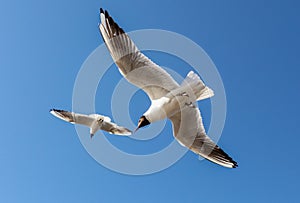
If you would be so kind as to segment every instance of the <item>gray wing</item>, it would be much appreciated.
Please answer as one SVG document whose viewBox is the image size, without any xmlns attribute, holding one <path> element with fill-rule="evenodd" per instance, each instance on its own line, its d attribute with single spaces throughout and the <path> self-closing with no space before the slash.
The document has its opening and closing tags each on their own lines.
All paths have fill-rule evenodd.
<svg viewBox="0 0 300 203">
<path fill-rule="evenodd" d="M 199 109 L 194 107 L 186 107 L 180 112 L 170 117 L 173 125 L 173 133 L 175 137 L 179 142 L 182 145 L 188 148 L 195 153 L 200 155 L 209 160 L 222 166 L 230 168 L 234 168 L 238 166 L 236 162 L 226 153 L 219 147 L 206 135 Z"/>
<path fill-rule="evenodd" d="M 124 127 L 120 126 L 119 126 L 116 124 L 111 122 L 103 121 L 102 125 L 101 126 L 101 130 L 103 130 L 109 132 L 110 134 L 123 135 L 127 136 L 133 134 L 131 133 L 133 132 L 128 129 Z"/>
<path fill-rule="evenodd" d="M 101 22 L 99 26 L 100 32 L 108 48 L 113 59 L 119 68 L 122 75 L 131 83 L 135 85 L 144 90 L 147 94 L 152 100 L 157 99 L 165 95 L 170 91 L 178 87 L 179 87 L 178 83 L 163 69 L 157 65 L 144 55 L 138 49 L 133 42 L 125 32 L 114 21 L 109 15 L 107 11 L 100 10 L 100 14 Z"/>
<path fill-rule="evenodd" d="M 72 112 L 65 111 L 63 110 L 52 109 L 51 108 L 50 113 L 58 118 L 62 119 L 62 120 L 75 124 L 75 123 L 78 124 L 86 125 L 86 126 L 90 127 L 95 120 L 93 117 L 87 115 L 81 114 L 79 114 Z"/>
</svg>

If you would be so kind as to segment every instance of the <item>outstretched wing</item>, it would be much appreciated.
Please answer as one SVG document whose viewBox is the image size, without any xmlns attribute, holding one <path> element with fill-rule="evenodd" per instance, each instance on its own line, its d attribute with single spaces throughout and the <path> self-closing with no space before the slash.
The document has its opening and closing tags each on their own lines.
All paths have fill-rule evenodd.
<svg viewBox="0 0 300 203">
<path fill-rule="evenodd" d="M 86 115 L 82 114 L 78 114 L 73 112 L 64 111 L 64 110 L 51 109 L 50 112 L 53 115 L 65 121 L 75 124 L 80 124 L 85 125 L 89 127 L 90 127 L 95 119 L 93 117 Z"/>
<path fill-rule="evenodd" d="M 174 115 L 170 118 L 172 122 L 173 126 L 173 133 L 175 137 L 179 142 L 179 143 L 188 148 L 195 153 L 200 155 L 209 160 L 222 166 L 230 168 L 234 168 L 238 166 L 236 162 L 226 153 L 219 147 L 206 135 L 199 109 L 194 107 L 186 107 L 180 112 Z"/>
<path fill-rule="evenodd" d="M 120 126 L 117 125 L 117 124 L 110 122 L 108 122 L 104 120 L 101 126 L 101 130 L 103 130 L 109 132 L 110 134 L 123 135 L 127 136 L 133 134 L 131 133 L 133 132 L 128 129 L 124 127 Z"/>
<path fill-rule="evenodd" d="M 104 41 L 108 48 L 113 59 L 119 68 L 121 73 L 128 81 L 142 89 L 147 93 L 151 100 L 158 99 L 165 95 L 170 91 L 178 87 L 179 87 L 178 83 L 163 69 L 157 65 L 144 55 L 138 49 L 133 42 L 125 32 L 118 25 L 109 15 L 107 11 L 100 10 L 100 14 L 101 22 L 99 26 L 100 31 Z"/>
</svg>

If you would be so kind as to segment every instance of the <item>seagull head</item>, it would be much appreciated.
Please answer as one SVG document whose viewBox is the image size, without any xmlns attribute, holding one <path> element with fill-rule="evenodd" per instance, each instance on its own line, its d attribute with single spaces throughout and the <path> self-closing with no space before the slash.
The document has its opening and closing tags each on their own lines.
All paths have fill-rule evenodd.
<svg viewBox="0 0 300 203">
<path fill-rule="evenodd" d="M 141 116 L 138 122 L 138 125 L 134 132 L 136 132 L 139 128 L 149 125 L 150 123 L 147 118 L 143 115 L 144 116 Z"/>
</svg>

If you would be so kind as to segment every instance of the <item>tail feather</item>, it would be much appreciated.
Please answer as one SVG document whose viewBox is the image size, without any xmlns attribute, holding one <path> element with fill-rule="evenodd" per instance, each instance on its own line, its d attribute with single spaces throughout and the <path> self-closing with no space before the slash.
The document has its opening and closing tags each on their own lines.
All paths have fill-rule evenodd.
<svg viewBox="0 0 300 203">
<path fill-rule="evenodd" d="M 182 86 L 187 85 L 189 85 L 197 99 L 197 101 L 206 99 L 211 97 L 215 95 L 214 94 L 213 90 L 206 86 L 202 80 L 201 80 L 199 76 L 192 71 L 190 71 L 187 76 L 184 80 L 182 84 Z"/>
</svg>

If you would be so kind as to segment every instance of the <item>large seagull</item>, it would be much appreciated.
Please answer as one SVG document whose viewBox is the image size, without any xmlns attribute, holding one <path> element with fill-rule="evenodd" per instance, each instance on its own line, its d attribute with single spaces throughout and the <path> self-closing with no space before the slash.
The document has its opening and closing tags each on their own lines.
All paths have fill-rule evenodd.
<svg viewBox="0 0 300 203">
<path fill-rule="evenodd" d="M 140 117 L 136 130 L 153 122 L 167 118 L 172 121 L 174 136 L 180 144 L 188 148 L 195 153 L 200 155 L 213 162 L 228 168 L 234 168 L 238 166 L 236 162 L 207 136 L 203 125 L 201 116 L 195 102 L 201 100 L 212 97 L 214 94 L 212 90 L 204 84 L 198 75 L 191 71 L 187 76 L 181 85 L 180 85 L 162 68 L 153 62 L 137 49 L 134 43 L 124 31 L 112 18 L 109 13 L 100 8 L 100 17 L 101 21 L 99 28 L 104 41 L 113 59 L 117 65 L 121 74 L 131 83 L 144 90 L 151 99 L 151 105 L 147 111 Z"/>
</svg>

